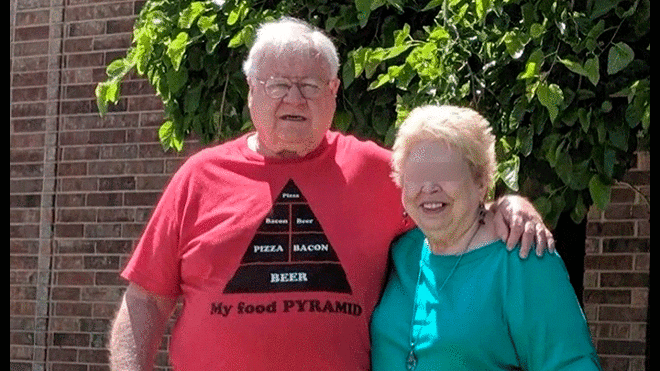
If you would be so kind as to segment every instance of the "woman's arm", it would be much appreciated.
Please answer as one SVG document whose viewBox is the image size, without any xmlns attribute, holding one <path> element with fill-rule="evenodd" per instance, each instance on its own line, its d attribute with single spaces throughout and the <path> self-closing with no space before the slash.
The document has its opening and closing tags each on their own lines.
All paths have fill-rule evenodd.
<svg viewBox="0 0 660 371">
<path fill-rule="evenodd" d="M 131 282 L 126 291 L 112 327 L 109 347 L 110 351 L 110 363 L 112 371 L 149 371 L 153 369 L 154 358 L 161 341 L 168 320 L 176 303 L 176 298 L 161 297 L 150 293 Z"/>
<path fill-rule="evenodd" d="M 505 310 L 509 327 L 509 332 L 522 366 L 526 370 L 596 371 L 601 369 L 587 323 L 569 279 L 568 274 L 561 258 L 556 254 L 547 253 L 541 257 L 531 256 L 526 260 L 510 258 L 506 280 Z"/>
</svg>

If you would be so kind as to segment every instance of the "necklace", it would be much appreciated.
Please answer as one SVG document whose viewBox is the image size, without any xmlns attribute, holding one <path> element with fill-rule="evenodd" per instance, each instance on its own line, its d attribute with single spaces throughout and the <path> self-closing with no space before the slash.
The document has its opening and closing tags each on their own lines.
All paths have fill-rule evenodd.
<svg viewBox="0 0 660 371">
<path fill-rule="evenodd" d="M 430 247 L 427 239 L 422 249 L 419 265 L 419 270 L 415 290 L 412 315 L 410 325 L 410 334 L 409 338 L 410 348 L 406 358 L 406 367 L 408 371 L 412 371 L 416 369 L 418 360 L 415 351 L 417 336 L 418 335 L 415 331 L 414 321 L 418 307 L 418 293 L 421 280 L 423 266 L 430 254 Z M 483 224 L 480 219 L 477 225 L 477 227 L 466 246 L 440 287 L 437 292 L 441 292 L 454 273 L 463 257 Z"/>
</svg>

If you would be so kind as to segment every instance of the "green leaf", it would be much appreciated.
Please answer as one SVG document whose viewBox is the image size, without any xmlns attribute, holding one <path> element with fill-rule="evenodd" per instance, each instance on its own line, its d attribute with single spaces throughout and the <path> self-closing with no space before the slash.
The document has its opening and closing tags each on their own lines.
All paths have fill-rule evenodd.
<svg viewBox="0 0 660 371">
<path fill-rule="evenodd" d="M 530 35 L 533 39 L 537 39 L 541 37 L 545 32 L 545 26 L 541 24 L 537 23 L 534 23 L 530 28 Z"/>
<path fill-rule="evenodd" d="M 489 0 L 475 0 L 476 13 L 477 17 L 477 18 L 480 22 L 484 20 L 486 14 L 491 5 Z"/>
<path fill-rule="evenodd" d="M 625 68 L 628 64 L 634 60 L 634 51 L 625 42 L 620 42 L 613 45 L 610 49 L 608 55 L 608 60 L 607 73 L 611 75 L 615 74 Z"/>
<path fill-rule="evenodd" d="M 357 16 L 361 27 L 365 26 L 369 19 L 369 16 L 371 12 L 372 0 L 355 0 L 355 5 L 358 12 Z"/>
<path fill-rule="evenodd" d="M 595 204 L 599 209 L 604 211 L 607 207 L 609 205 L 611 192 L 611 185 L 605 180 L 603 176 L 599 174 L 594 174 L 589 183 L 589 190 L 591 197 Z"/>
<path fill-rule="evenodd" d="M 533 139 L 534 131 L 532 127 L 520 127 L 517 132 L 517 146 L 522 155 L 525 157 L 529 156 L 531 154 L 533 147 Z"/>
<path fill-rule="evenodd" d="M 503 38 L 503 42 L 505 43 L 506 49 L 509 55 L 514 59 L 519 59 L 523 55 L 526 43 L 529 41 L 526 36 L 517 30 L 512 31 L 506 32 Z"/>
<path fill-rule="evenodd" d="M 199 106 L 203 84 L 199 82 L 194 86 L 189 88 L 186 92 L 184 98 L 184 113 L 191 114 L 195 112 Z"/>
<path fill-rule="evenodd" d="M 239 6 L 234 8 L 229 14 L 227 20 L 227 24 L 231 26 L 241 21 L 246 17 L 250 10 L 250 6 L 248 5 L 246 1 L 242 1 Z"/>
<path fill-rule="evenodd" d="M 185 53 L 189 38 L 188 33 L 182 31 L 177 35 L 175 39 L 171 40 L 168 45 L 166 54 L 167 54 L 175 70 L 177 70 L 180 68 L 181 62 Z"/>
<path fill-rule="evenodd" d="M 555 167 L 557 160 L 557 148 L 559 147 L 559 143 L 562 137 L 560 134 L 550 134 L 543 139 L 541 149 L 547 162 L 549 163 L 551 167 Z"/>
<path fill-rule="evenodd" d="M 600 78 L 599 69 L 599 62 L 597 56 L 587 60 L 584 65 L 584 68 L 586 72 L 586 75 L 590 82 L 595 86 L 598 84 Z"/>
<path fill-rule="evenodd" d="M 397 46 L 403 45 L 406 40 L 410 35 L 410 27 L 406 22 L 401 30 L 394 31 L 394 38 L 395 40 L 394 45 Z"/>
<path fill-rule="evenodd" d="M 508 124 L 508 130 L 516 130 L 519 126 L 523 119 L 526 113 L 528 108 L 528 104 L 527 99 L 522 96 L 516 100 L 512 109 L 509 115 Z"/>
<path fill-rule="evenodd" d="M 355 78 L 355 70 L 354 61 L 350 53 L 345 64 L 343 64 L 342 69 L 342 82 L 345 90 L 351 85 Z"/>
<path fill-rule="evenodd" d="M 572 172 L 568 186 L 572 189 L 579 191 L 587 188 L 592 174 L 590 168 L 591 164 L 591 160 L 588 158 L 581 162 L 574 163 L 572 167 Z"/>
<path fill-rule="evenodd" d="M 346 111 L 337 111 L 333 119 L 333 125 L 336 130 L 346 133 L 348 130 L 352 122 L 352 117 L 350 113 Z"/>
<path fill-rule="evenodd" d="M 220 30 L 219 29 L 216 18 L 216 14 L 213 14 L 209 16 L 201 16 L 198 21 L 198 26 L 201 32 L 205 34 L 210 31 L 216 32 Z"/>
<path fill-rule="evenodd" d="M 354 78 L 357 78 L 361 74 L 365 67 L 367 55 L 370 49 L 361 47 L 354 51 L 351 58 L 354 66 Z"/>
<path fill-rule="evenodd" d="M 176 134 L 173 122 L 169 120 L 164 122 L 159 129 L 159 136 L 160 142 L 164 150 L 172 148 L 176 149 L 177 151 L 181 151 L 183 147 L 183 142 Z"/>
<path fill-rule="evenodd" d="M 205 9 L 205 3 L 197 1 L 192 3 L 186 8 L 181 12 L 178 22 L 178 27 L 182 29 L 189 29 L 195 21 L 201 14 Z"/>
<path fill-rule="evenodd" d="M 615 147 L 620 149 L 627 152 L 628 147 L 628 143 L 629 135 L 630 131 L 628 126 L 618 126 L 613 129 L 608 130 L 609 137 L 611 142 Z"/>
<path fill-rule="evenodd" d="M 587 133 L 590 127 L 592 113 L 591 108 L 588 112 L 585 108 L 579 108 L 578 111 L 578 119 L 580 123 L 582 129 L 584 133 Z"/>
<path fill-rule="evenodd" d="M 548 85 L 544 83 L 538 86 L 537 92 L 537 96 L 540 102 L 543 106 L 547 108 L 549 114 L 552 122 L 554 122 L 559 112 L 559 108 L 563 102 L 564 98 L 563 93 L 561 89 L 558 85 L 554 84 Z"/>
<path fill-rule="evenodd" d="M 600 77 L 599 74 L 599 64 L 598 59 L 595 57 L 588 60 L 584 63 L 584 66 L 578 62 L 573 61 L 569 59 L 563 59 L 559 58 L 559 62 L 565 65 L 569 70 L 582 76 L 586 76 L 594 86 L 597 85 Z"/>
<path fill-rule="evenodd" d="M 552 205 L 549 199 L 545 196 L 543 196 L 536 198 L 533 202 L 533 203 L 537 211 L 543 216 L 544 216 L 550 213 L 552 208 Z"/>
<path fill-rule="evenodd" d="M 571 179 L 573 167 L 571 156 L 564 150 L 560 146 L 557 151 L 555 167 L 555 171 L 564 184 L 568 185 L 571 183 Z"/>
<path fill-rule="evenodd" d="M 242 45 L 250 45 L 254 36 L 255 30 L 253 25 L 246 25 L 243 29 L 234 35 L 230 40 L 228 44 L 228 48 L 236 48 Z"/>
<path fill-rule="evenodd" d="M 543 61 L 544 56 L 542 51 L 540 49 L 536 49 L 530 56 L 526 63 L 524 71 L 519 75 L 518 75 L 517 79 L 532 79 L 537 77 L 541 68 Z"/>
<path fill-rule="evenodd" d="M 576 62 L 569 59 L 564 59 L 558 58 L 559 62 L 566 66 L 569 70 L 580 75 L 585 76 L 587 75 L 587 72 L 579 62 Z"/>
<path fill-rule="evenodd" d="M 119 96 L 119 80 L 115 79 L 112 79 L 105 82 L 102 82 L 97 85 L 95 89 L 95 94 L 97 98 L 97 106 L 99 110 L 99 115 L 104 116 L 107 112 L 109 102 L 117 103 Z"/>
<path fill-rule="evenodd" d="M 185 86 L 188 79 L 188 74 L 187 69 L 183 68 L 177 70 L 171 69 L 166 72 L 167 85 L 169 90 L 169 96 L 163 97 L 166 99 L 170 99 L 171 96 L 178 93 Z"/>
<path fill-rule="evenodd" d="M 520 168 L 520 158 L 514 154 L 509 160 L 499 163 L 497 167 L 498 173 L 498 177 L 503 180 L 504 184 L 510 189 L 514 191 L 519 191 L 518 181 L 518 177 Z"/>
<path fill-rule="evenodd" d="M 117 77 L 121 78 L 125 74 L 127 69 L 130 69 L 131 65 L 123 58 L 119 58 L 110 63 L 106 69 L 107 75 L 112 78 L 117 78 Z"/>
<path fill-rule="evenodd" d="M 614 149 L 608 146 L 603 149 L 603 173 L 608 177 L 612 177 L 615 163 L 616 159 L 616 153 Z"/>
<path fill-rule="evenodd" d="M 421 10 L 424 11 L 425 11 L 433 9 L 441 5 L 442 5 L 445 0 L 432 0 L 428 2 L 428 4 Z"/>
<path fill-rule="evenodd" d="M 578 194 L 575 206 L 574 207 L 570 214 L 571 218 L 572 219 L 574 223 L 579 224 L 583 221 L 588 212 L 588 209 L 584 202 L 582 196 Z"/>
<path fill-rule="evenodd" d="M 441 26 L 436 26 L 431 32 L 428 37 L 429 41 L 433 41 L 435 42 L 448 39 L 450 36 L 449 32 L 443 27 Z"/>
<path fill-rule="evenodd" d="M 370 49 L 366 56 L 366 60 L 364 65 L 365 77 L 369 79 L 372 77 L 376 69 L 379 65 L 387 56 L 387 51 L 384 49 L 379 47 L 374 49 Z"/>
</svg>

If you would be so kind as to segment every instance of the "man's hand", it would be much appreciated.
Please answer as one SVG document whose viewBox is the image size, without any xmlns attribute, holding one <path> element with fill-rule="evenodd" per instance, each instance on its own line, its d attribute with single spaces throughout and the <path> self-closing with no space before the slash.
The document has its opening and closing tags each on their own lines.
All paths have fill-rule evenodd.
<svg viewBox="0 0 660 371">
<path fill-rule="evenodd" d="M 495 212 L 495 222 L 496 230 L 501 239 L 506 242 L 507 248 L 511 251 L 519 241 L 521 245 L 520 258 L 527 258 L 534 242 L 536 243 L 536 254 L 541 257 L 546 249 L 551 252 L 555 251 L 554 240 L 552 234 L 543 222 L 542 218 L 536 210 L 531 202 L 521 196 L 513 195 L 508 195 L 500 198 L 491 205 L 490 210 Z"/>
</svg>

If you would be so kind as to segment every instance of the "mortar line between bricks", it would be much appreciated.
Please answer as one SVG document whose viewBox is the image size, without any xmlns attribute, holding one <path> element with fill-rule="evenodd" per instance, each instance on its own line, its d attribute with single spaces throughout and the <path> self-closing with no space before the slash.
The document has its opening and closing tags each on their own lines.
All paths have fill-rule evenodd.
<svg viewBox="0 0 660 371">
<path fill-rule="evenodd" d="M 40 212 L 38 266 L 36 294 L 35 327 L 35 346 L 33 358 L 35 371 L 43 371 L 48 369 L 49 333 L 49 326 L 51 311 L 51 292 L 53 277 L 53 266 L 54 230 L 56 214 L 58 138 L 60 119 L 60 104 L 62 98 L 63 48 L 65 33 L 64 19 L 65 0 L 51 0 L 49 25 L 47 99 L 45 128 L 42 187 Z"/>
</svg>

